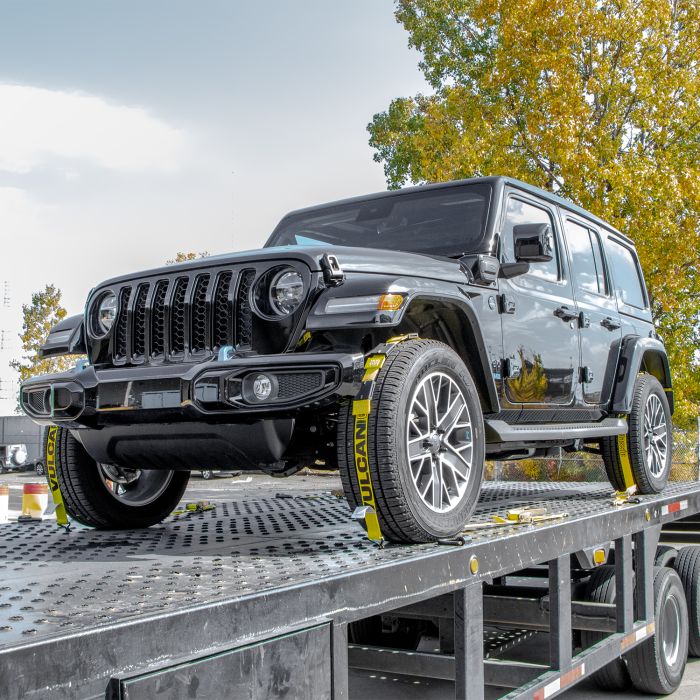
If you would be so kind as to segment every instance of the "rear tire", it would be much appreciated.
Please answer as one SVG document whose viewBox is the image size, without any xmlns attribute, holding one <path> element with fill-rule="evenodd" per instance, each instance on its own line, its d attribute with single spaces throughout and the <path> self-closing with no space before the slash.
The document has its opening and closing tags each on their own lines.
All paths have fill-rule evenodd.
<svg viewBox="0 0 700 700">
<path fill-rule="evenodd" d="M 617 491 L 623 491 L 630 486 L 625 477 L 623 466 L 625 462 L 625 450 L 628 456 L 632 481 L 636 486 L 639 494 L 648 494 L 659 493 L 666 486 L 671 468 L 672 448 L 672 430 L 670 409 L 662 386 L 656 378 L 648 374 L 639 374 L 635 381 L 631 411 L 628 417 L 628 434 L 624 436 L 613 436 L 602 438 L 600 442 L 601 452 L 609 480 Z"/>
<path fill-rule="evenodd" d="M 683 585 L 689 616 L 689 657 L 700 657 L 700 546 L 688 546 L 680 549 L 674 563 L 673 567 L 678 574 Z"/>
<path fill-rule="evenodd" d="M 476 506 L 483 474 L 484 454 L 484 428 L 479 398 L 473 380 L 462 360 L 448 345 L 432 340 L 408 340 L 399 344 L 387 358 L 376 378 L 366 433 L 359 444 L 366 453 L 382 534 L 388 540 L 399 542 L 431 542 L 460 533 Z M 351 403 L 340 411 L 338 430 L 338 464 L 347 500 L 353 509 L 362 503 L 355 465 L 355 424 Z"/>
<path fill-rule="evenodd" d="M 675 570 L 665 567 L 659 567 L 654 570 L 654 606 L 655 634 L 627 653 L 626 657 L 629 673 L 635 688 L 641 692 L 666 695 L 676 690 L 681 683 L 688 655 L 688 612 L 682 583 Z"/>
<path fill-rule="evenodd" d="M 56 434 L 55 455 L 56 472 L 62 497 L 68 514 L 80 523 L 100 529 L 124 529 L 148 527 L 161 521 L 175 509 L 184 493 L 189 477 L 189 472 L 165 471 L 158 474 L 153 470 L 142 470 L 140 478 L 144 477 L 154 486 L 151 490 L 153 497 L 149 499 L 146 490 L 143 500 L 133 499 L 131 504 L 108 487 L 99 465 L 88 454 L 83 447 L 67 429 L 59 427 Z M 49 438 L 48 430 L 45 438 Z"/>
<path fill-rule="evenodd" d="M 615 578 L 615 566 L 606 565 L 594 570 L 588 582 L 585 594 L 585 600 L 589 602 L 611 604 L 615 602 L 616 595 Z M 593 680 L 602 690 L 617 692 L 628 690 L 633 685 L 625 661 L 621 658 L 617 658 L 592 675 Z M 583 630 L 581 634 L 582 647 L 587 648 L 608 636 L 602 632 L 596 632 Z"/>
</svg>

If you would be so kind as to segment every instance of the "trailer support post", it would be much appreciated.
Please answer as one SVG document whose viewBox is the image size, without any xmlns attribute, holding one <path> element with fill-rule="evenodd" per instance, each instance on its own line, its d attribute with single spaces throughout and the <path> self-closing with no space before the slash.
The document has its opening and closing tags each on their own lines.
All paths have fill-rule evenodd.
<svg viewBox="0 0 700 700">
<path fill-rule="evenodd" d="M 482 583 L 475 583 L 454 592 L 455 696 L 457 700 L 484 700 L 483 620 L 483 604 Z"/>
<path fill-rule="evenodd" d="M 348 627 L 347 623 L 333 623 L 331 629 L 332 661 L 332 696 L 333 700 L 348 700 L 349 696 L 348 659 Z"/>
<path fill-rule="evenodd" d="M 617 632 L 628 633 L 632 631 L 634 618 L 633 583 L 632 542 L 631 535 L 625 535 L 615 541 L 615 567 L 616 591 Z"/>
<path fill-rule="evenodd" d="M 653 538 L 648 528 L 634 534 L 635 571 L 637 583 L 635 591 L 636 613 L 636 619 L 650 622 L 654 617 L 653 575 L 654 557 L 658 535 Z"/>
<path fill-rule="evenodd" d="M 557 670 L 566 669 L 571 665 L 572 653 L 572 626 L 571 603 L 571 568 L 570 557 L 567 553 L 549 562 L 549 595 L 550 601 L 549 630 L 549 651 L 550 667 Z"/>
</svg>

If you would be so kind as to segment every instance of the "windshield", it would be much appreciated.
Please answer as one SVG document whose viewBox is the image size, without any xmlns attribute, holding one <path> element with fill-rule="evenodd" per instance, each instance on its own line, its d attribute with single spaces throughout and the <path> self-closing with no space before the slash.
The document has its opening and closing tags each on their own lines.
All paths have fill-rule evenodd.
<svg viewBox="0 0 700 700">
<path fill-rule="evenodd" d="M 272 234 L 266 246 L 309 245 L 331 245 L 376 248 L 449 256 L 460 256 L 468 252 L 476 252 L 483 238 L 492 186 L 483 182 L 439 189 L 429 189 L 335 205 L 285 217 Z"/>
</svg>

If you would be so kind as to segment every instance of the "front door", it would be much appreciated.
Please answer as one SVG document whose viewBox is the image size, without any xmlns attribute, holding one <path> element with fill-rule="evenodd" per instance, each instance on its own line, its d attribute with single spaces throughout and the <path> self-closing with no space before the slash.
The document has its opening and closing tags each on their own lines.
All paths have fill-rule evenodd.
<svg viewBox="0 0 700 700">
<path fill-rule="evenodd" d="M 513 227 L 520 224 L 549 224 L 553 233 L 553 258 L 550 262 L 532 263 L 527 274 L 500 280 L 502 329 L 505 360 L 502 401 L 504 408 L 551 408 L 553 420 L 555 407 L 572 405 L 578 379 L 579 363 L 578 311 L 574 300 L 567 262 L 555 209 L 545 202 L 516 190 L 506 193 L 507 198 L 501 229 L 501 258 L 503 262 L 514 262 Z M 547 420 L 547 415 L 539 415 L 539 419 Z"/>
<path fill-rule="evenodd" d="M 583 398 L 586 403 L 596 405 L 606 404 L 610 398 L 621 340 L 621 322 L 606 265 L 600 233 L 593 224 L 563 211 L 565 219 L 565 237 L 571 257 L 575 294 L 580 314 L 581 374 Z"/>
</svg>

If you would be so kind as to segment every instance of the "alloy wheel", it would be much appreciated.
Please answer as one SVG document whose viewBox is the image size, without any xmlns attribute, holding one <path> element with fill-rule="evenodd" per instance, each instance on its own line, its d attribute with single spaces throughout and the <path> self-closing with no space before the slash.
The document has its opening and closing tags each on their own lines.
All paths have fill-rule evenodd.
<svg viewBox="0 0 700 700">
<path fill-rule="evenodd" d="M 173 471 L 128 469 L 106 464 L 99 464 L 98 467 L 102 476 L 102 480 L 110 494 L 119 501 L 130 506 L 144 506 L 153 502 L 166 490 L 172 479 Z"/>
<path fill-rule="evenodd" d="M 648 396 L 644 411 L 643 434 L 645 456 L 649 470 L 654 477 L 659 477 L 663 472 L 666 466 L 668 450 L 668 433 L 666 417 L 661 401 L 657 395 L 653 393 Z"/>
<path fill-rule="evenodd" d="M 446 373 L 436 371 L 427 375 L 416 388 L 409 403 L 406 436 L 409 469 L 413 484 L 422 502 L 433 511 L 443 513 L 453 510 L 460 502 L 467 488 L 473 465 L 474 448 L 471 419 L 463 391 L 454 379 Z"/>
</svg>

